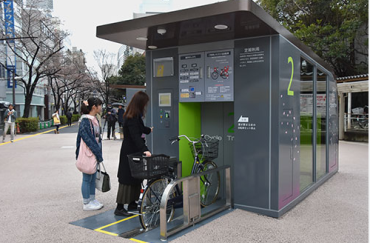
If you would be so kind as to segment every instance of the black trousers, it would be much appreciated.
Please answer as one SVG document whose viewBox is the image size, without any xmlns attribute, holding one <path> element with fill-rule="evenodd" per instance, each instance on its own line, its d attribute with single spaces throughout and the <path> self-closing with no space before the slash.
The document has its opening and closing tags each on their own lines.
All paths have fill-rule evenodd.
<svg viewBox="0 0 370 243">
<path fill-rule="evenodd" d="M 111 130 L 112 132 L 112 137 L 115 137 L 115 123 L 117 122 L 112 122 L 108 121 L 108 128 L 107 137 L 110 138 Z"/>
<path fill-rule="evenodd" d="M 68 126 L 71 126 L 71 122 L 72 118 L 68 118 Z"/>
</svg>

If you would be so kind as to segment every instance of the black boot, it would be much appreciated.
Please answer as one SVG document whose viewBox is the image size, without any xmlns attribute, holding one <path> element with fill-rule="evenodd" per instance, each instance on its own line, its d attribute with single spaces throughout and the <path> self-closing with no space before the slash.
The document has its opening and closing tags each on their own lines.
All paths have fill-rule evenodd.
<svg viewBox="0 0 370 243">
<path fill-rule="evenodd" d="M 120 216 L 124 216 L 128 217 L 126 216 L 130 216 L 133 214 L 128 213 L 124 208 L 120 209 L 117 209 L 117 207 L 114 213 L 115 215 Z"/>
<path fill-rule="evenodd" d="M 135 202 L 131 202 L 128 206 L 128 211 L 137 211 L 138 204 L 134 201 Z"/>
<path fill-rule="evenodd" d="M 117 204 L 117 207 L 114 213 L 115 215 L 120 216 L 131 216 L 131 214 L 126 211 L 123 206 L 123 204 Z"/>
</svg>

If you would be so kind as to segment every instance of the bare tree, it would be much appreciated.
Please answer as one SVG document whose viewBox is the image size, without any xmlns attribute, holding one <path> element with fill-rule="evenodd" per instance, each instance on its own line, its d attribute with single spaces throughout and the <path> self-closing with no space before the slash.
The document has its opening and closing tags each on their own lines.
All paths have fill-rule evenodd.
<svg viewBox="0 0 370 243">
<path fill-rule="evenodd" d="M 52 74 L 57 74 L 60 70 L 55 68 L 52 72 L 48 67 L 52 64 L 52 58 L 60 52 L 63 48 L 63 41 L 68 35 L 67 33 L 59 29 L 60 24 L 58 19 L 52 18 L 45 12 L 37 8 L 39 1 L 35 0 L 32 1 L 28 0 L 27 5 L 20 1 L 18 3 L 19 7 L 15 9 L 14 15 L 20 20 L 20 26 L 15 26 L 15 38 L 21 38 L 16 40 L 15 44 L 7 42 L 8 49 L 17 57 L 17 62 L 20 60 L 26 67 L 24 75 L 20 81 L 25 90 L 25 103 L 23 117 L 27 118 L 29 114 L 32 98 L 37 85 L 44 78 Z"/>
<path fill-rule="evenodd" d="M 104 97 L 104 101 L 107 105 L 108 104 L 110 100 L 110 87 L 109 89 L 110 82 L 110 78 L 116 74 L 116 65 L 113 64 L 115 59 L 115 54 L 109 52 L 105 50 L 96 50 L 98 51 L 94 51 L 94 57 L 98 64 L 100 73 L 98 75 L 98 79 L 100 83 L 96 83 L 97 91 L 102 95 L 100 96 Z"/>
<path fill-rule="evenodd" d="M 49 67 L 50 73 L 49 78 L 50 82 L 49 84 L 51 88 L 54 98 L 54 102 L 57 110 L 58 109 L 63 106 L 63 112 L 67 111 L 68 107 L 73 103 L 75 104 L 75 109 L 78 104 L 77 100 L 79 95 L 78 95 L 90 90 L 93 86 L 92 79 L 88 71 L 84 60 L 77 60 L 71 52 L 68 50 L 66 51 L 61 59 L 59 54 L 56 56 L 60 58 L 55 58 L 52 67 Z M 61 69 L 56 73 L 52 70 Z M 84 55 L 80 53 L 79 57 L 83 57 Z"/>
</svg>

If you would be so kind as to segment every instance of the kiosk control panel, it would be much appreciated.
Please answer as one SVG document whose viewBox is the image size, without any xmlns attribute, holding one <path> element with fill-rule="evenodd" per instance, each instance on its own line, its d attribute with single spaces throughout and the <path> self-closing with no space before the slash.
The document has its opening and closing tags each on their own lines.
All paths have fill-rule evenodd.
<svg viewBox="0 0 370 243">
<path fill-rule="evenodd" d="M 180 55 L 179 60 L 180 65 L 179 68 L 179 81 L 180 97 L 180 101 L 197 102 L 204 101 L 204 78 L 203 74 L 204 64 L 204 53 L 193 53 L 195 54 Z"/>
<path fill-rule="evenodd" d="M 159 93 L 159 105 L 158 103 L 159 109 L 159 123 L 160 129 L 167 129 L 171 127 L 172 125 L 172 116 L 171 93 Z"/>
<path fill-rule="evenodd" d="M 221 50 L 188 54 L 179 55 L 179 84 L 180 102 L 215 102 L 234 101 L 234 86 L 233 63 L 233 52 L 232 48 L 227 50 Z"/>
</svg>

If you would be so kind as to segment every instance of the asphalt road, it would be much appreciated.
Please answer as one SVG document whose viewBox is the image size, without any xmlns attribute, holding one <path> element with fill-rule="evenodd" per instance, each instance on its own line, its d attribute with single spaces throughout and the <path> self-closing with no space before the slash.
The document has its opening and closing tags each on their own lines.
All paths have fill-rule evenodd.
<svg viewBox="0 0 370 243">
<path fill-rule="evenodd" d="M 103 140 L 103 155 L 106 168 L 111 177 L 112 187 L 111 191 L 106 193 L 97 192 L 96 198 L 105 205 L 102 210 L 86 212 L 82 210 L 81 184 L 82 176 L 75 166 L 75 150 L 77 125 L 70 127 L 62 127 L 59 134 L 48 132 L 37 135 L 17 135 L 14 143 L 0 144 L 0 242 L 49 242 L 133 242 L 127 239 L 112 236 L 75 226 L 68 223 L 115 208 L 115 200 L 118 183 L 116 177 L 121 140 Z M 340 171 L 326 183 L 314 192 L 305 200 L 279 219 L 275 219 L 240 210 L 235 210 L 171 242 L 177 243 L 188 242 L 310 242 L 354 242 L 359 243 L 368 241 L 368 144 L 340 142 Z"/>
</svg>

